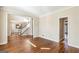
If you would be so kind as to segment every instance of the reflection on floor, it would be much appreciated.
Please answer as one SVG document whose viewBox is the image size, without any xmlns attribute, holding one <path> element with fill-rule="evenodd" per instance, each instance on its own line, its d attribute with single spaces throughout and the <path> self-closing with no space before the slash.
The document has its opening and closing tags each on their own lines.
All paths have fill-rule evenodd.
<svg viewBox="0 0 79 59">
<path fill-rule="evenodd" d="M 55 53 L 64 52 L 71 53 L 75 52 L 73 53 L 79 52 L 79 49 L 77 48 L 71 47 L 69 46 L 67 50 L 68 51 L 63 51 L 63 49 L 60 49 L 60 47 L 63 48 L 62 46 L 64 45 L 58 46 L 60 45 L 56 42 L 52 42 L 54 41 L 47 40 L 43 38 L 37 37 L 33 39 L 33 37 L 29 35 L 27 36 L 26 36 L 13 35 L 9 37 L 9 43 L 5 45 L 1 45 L 0 48 L 1 54 L 2 52 L 5 53 L 3 52 L 14 53 Z M 28 41 L 29 41 L 29 42 L 28 43 Z M 61 50 L 61 51 L 60 52 L 60 50 Z"/>
</svg>

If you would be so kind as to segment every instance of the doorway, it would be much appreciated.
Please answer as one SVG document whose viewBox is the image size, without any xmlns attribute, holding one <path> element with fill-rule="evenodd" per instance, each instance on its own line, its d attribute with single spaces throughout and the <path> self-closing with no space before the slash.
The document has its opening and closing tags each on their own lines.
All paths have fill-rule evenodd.
<svg viewBox="0 0 79 59">
<path fill-rule="evenodd" d="M 31 17 L 27 16 L 22 16 L 10 14 L 8 15 L 9 23 L 8 27 L 9 29 L 8 30 L 10 38 L 11 37 L 16 36 L 20 36 L 30 38 L 34 37 L 33 36 L 33 23 L 31 22 L 33 22 Z"/>
<path fill-rule="evenodd" d="M 59 21 L 59 52 L 62 53 L 67 52 L 68 44 L 68 17 L 63 17 L 65 18 L 60 18 Z"/>
</svg>

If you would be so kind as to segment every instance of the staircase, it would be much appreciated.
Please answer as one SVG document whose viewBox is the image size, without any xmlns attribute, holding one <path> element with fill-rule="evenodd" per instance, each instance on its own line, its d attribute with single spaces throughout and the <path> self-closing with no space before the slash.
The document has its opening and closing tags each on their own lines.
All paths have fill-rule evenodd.
<svg viewBox="0 0 79 59">
<path fill-rule="evenodd" d="M 18 26 L 17 30 L 18 28 L 18 34 L 21 35 L 23 35 L 26 31 L 27 33 L 27 31 L 29 28 L 30 27 L 30 23 L 29 22 L 27 23 L 23 23 L 19 26 Z"/>
<path fill-rule="evenodd" d="M 26 24 L 21 30 L 21 34 L 20 32 L 21 35 L 25 33 L 29 28 L 30 27 L 30 23 Z"/>
</svg>

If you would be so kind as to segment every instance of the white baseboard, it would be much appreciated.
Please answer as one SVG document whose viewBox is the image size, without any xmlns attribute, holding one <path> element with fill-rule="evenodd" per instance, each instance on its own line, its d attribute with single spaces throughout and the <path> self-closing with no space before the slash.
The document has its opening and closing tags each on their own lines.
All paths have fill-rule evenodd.
<svg viewBox="0 0 79 59">
<path fill-rule="evenodd" d="M 45 38 L 45 39 L 57 42 L 59 42 L 59 40 L 52 40 L 52 38 L 50 38 L 39 35 L 38 37 Z"/>
<path fill-rule="evenodd" d="M 79 46 L 71 44 L 68 43 L 68 45 L 72 47 L 79 48 Z"/>
<path fill-rule="evenodd" d="M 3 45 L 9 43 L 7 42 L 0 42 L 0 45 Z"/>
</svg>

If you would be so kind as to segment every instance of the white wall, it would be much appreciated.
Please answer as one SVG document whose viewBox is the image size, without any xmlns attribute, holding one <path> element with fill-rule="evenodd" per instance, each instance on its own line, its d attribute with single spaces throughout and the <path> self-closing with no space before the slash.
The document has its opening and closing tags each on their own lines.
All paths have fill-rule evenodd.
<svg viewBox="0 0 79 59">
<path fill-rule="evenodd" d="M 8 28 L 7 27 L 8 23 L 7 18 L 7 14 L 6 10 L 2 7 L 0 7 L 0 45 L 5 44 L 7 44 L 8 40 L 7 34 L 8 32 L 7 33 L 8 29 L 7 31 Z"/>
<path fill-rule="evenodd" d="M 50 15 L 49 16 L 45 16 L 40 18 L 39 25 L 39 36 L 46 38 L 50 40 L 57 41 L 57 43 L 59 39 L 58 34 L 59 36 L 59 32 L 58 27 L 59 29 L 58 25 L 59 23 L 57 18 L 54 14 L 54 16 Z"/>
<path fill-rule="evenodd" d="M 39 35 L 39 18 L 37 17 L 33 17 L 33 33 L 34 37 L 38 37 Z"/>
<path fill-rule="evenodd" d="M 59 18 L 66 17 L 68 17 L 68 44 L 75 47 L 79 47 L 79 26 L 78 28 L 79 22 L 79 7 L 75 7 L 68 9 L 58 12 L 47 15 L 43 16 L 40 17 L 39 24 L 39 35 L 42 37 L 50 39 L 48 40 L 57 41 L 58 43 L 59 39 Z"/>
</svg>

